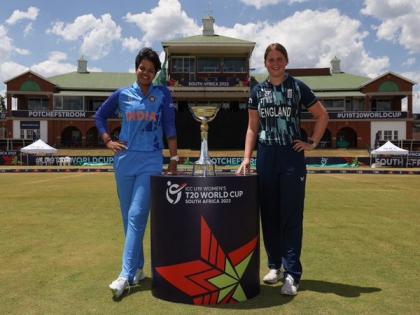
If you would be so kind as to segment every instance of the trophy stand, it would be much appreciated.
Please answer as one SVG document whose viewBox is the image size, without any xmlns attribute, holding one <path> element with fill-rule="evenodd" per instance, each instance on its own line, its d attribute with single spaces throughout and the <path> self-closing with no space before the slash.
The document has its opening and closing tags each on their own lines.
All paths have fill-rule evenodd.
<svg viewBox="0 0 420 315">
<path fill-rule="evenodd" d="M 207 106 L 189 106 L 190 110 L 195 120 L 201 123 L 200 127 L 201 139 L 201 143 L 200 156 L 198 160 L 193 164 L 192 176 L 201 176 L 216 175 L 215 167 L 215 163 L 212 162 L 208 154 L 208 123 L 212 121 L 216 116 L 220 106 L 212 105 Z"/>
</svg>

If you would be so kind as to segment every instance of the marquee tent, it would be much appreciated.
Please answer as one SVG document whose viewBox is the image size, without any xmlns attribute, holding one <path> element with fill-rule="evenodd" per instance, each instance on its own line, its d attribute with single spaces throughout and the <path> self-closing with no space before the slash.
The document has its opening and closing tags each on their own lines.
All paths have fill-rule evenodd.
<svg viewBox="0 0 420 315">
<path fill-rule="evenodd" d="M 408 160 L 408 155 L 409 151 L 401 148 L 395 145 L 392 142 L 388 141 L 385 144 L 378 148 L 370 152 L 370 164 L 374 167 L 372 164 L 372 155 L 384 155 L 403 156 L 407 156 L 406 166 L 407 168 Z M 403 157 L 400 158 L 403 159 Z"/>
<path fill-rule="evenodd" d="M 44 142 L 40 139 L 29 145 L 24 147 L 19 150 L 23 153 L 30 154 L 35 154 L 39 155 L 46 154 L 53 154 L 57 153 L 57 149 L 54 148 L 50 146 Z"/>
<path fill-rule="evenodd" d="M 400 148 L 389 141 L 388 140 L 385 144 L 378 148 L 372 151 L 371 152 L 372 155 L 408 155 L 408 150 L 407 150 Z"/>
</svg>

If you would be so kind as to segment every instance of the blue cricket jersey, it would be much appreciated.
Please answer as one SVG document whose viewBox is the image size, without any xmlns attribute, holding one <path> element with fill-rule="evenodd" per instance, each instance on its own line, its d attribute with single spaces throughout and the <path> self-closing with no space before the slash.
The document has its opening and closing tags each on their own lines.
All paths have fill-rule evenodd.
<svg viewBox="0 0 420 315">
<path fill-rule="evenodd" d="M 159 86 L 151 85 L 147 95 L 144 95 L 136 82 L 132 86 L 120 89 L 113 93 L 98 109 L 95 115 L 96 125 L 100 135 L 107 132 L 107 119 L 112 117 L 114 118 L 120 115 L 122 120 L 119 140 L 125 143 L 129 151 L 155 151 L 163 149 L 163 132 L 167 138 L 176 136 L 175 119 L 175 111 L 170 92 L 165 86 Z"/>
</svg>

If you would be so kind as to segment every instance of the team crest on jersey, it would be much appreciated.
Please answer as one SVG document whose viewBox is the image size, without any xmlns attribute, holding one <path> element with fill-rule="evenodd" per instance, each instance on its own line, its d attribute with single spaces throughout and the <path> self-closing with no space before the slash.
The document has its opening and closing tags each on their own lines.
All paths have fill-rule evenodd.
<svg viewBox="0 0 420 315">
<path fill-rule="evenodd" d="M 149 97 L 149 101 L 151 102 L 155 102 L 156 98 L 156 97 L 152 95 L 150 96 Z"/>
</svg>

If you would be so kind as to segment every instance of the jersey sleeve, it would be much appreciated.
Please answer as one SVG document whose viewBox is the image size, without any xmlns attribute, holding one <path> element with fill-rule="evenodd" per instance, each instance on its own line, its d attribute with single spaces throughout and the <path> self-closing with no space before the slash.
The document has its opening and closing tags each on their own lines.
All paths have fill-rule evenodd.
<svg viewBox="0 0 420 315">
<path fill-rule="evenodd" d="M 95 121 L 97 129 L 98 129 L 99 135 L 103 135 L 107 130 L 107 118 L 113 118 L 117 117 L 118 108 L 119 102 L 119 97 L 121 92 L 121 88 L 109 96 L 104 102 L 98 109 L 95 114 Z"/>
<path fill-rule="evenodd" d="M 248 109 L 257 110 L 258 110 L 258 104 L 257 93 L 258 85 L 251 90 L 251 94 L 248 101 Z"/>
<path fill-rule="evenodd" d="M 308 108 L 314 105 L 318 100 L 314 93 L 313 92 L 306 84 L 301 81 L 297 81 L 298 83 L 301 95 L 301 105 L 302 105 L 306 108 Z"/>
<path fill-rule="evenodd" d="M 162 125 L 164 133 L 167 138 L 171 138 L 176 136 L 175 115 L 175 109 L 170 91 L 166 87 L 162 87 L 162 90 L 164 94 L 164 98 L 162 110 Z"/>
</svg>

